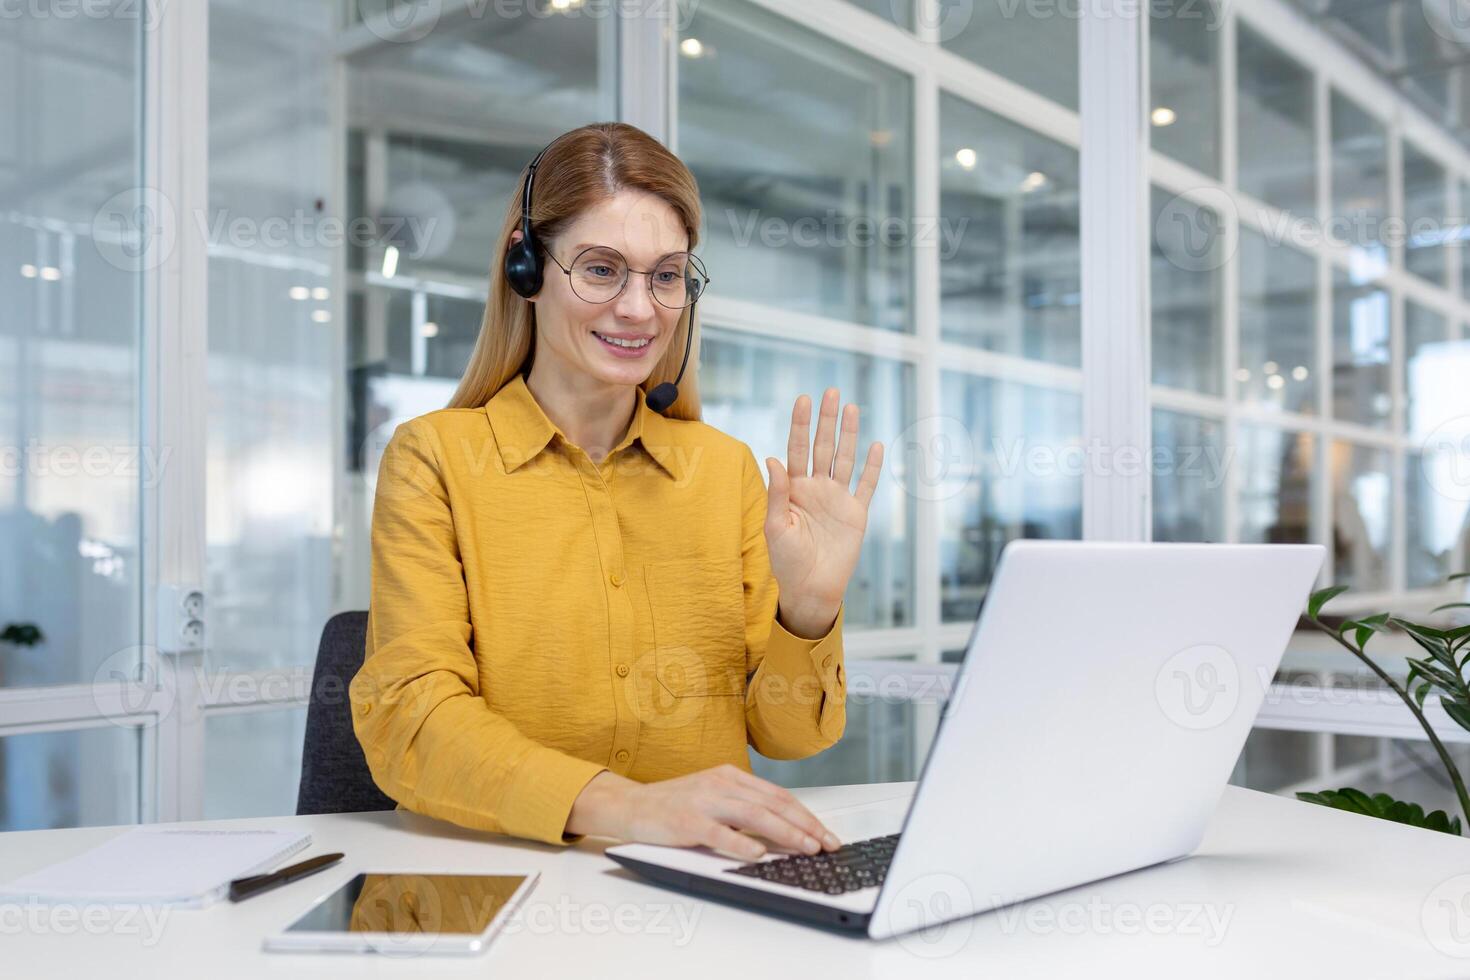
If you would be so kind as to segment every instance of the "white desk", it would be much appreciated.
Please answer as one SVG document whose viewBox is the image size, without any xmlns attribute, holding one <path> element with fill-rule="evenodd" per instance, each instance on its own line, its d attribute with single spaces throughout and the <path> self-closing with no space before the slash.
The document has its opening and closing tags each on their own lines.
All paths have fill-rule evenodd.
<svg viewBox="0 0 1470 980">
<path fill-rule="evenodd" d="M 647 885 L 600 855 L 605 842 L 590 840 L 567 850 L 484 835 L 412 814 L 399 812 L 226 821 L 211 825 L 310 827 L 315 843 L 302 857 L 342 849 L 348 858 L 335 868 L 246 902 L 168 913 L 157 930 L 145 919 L 104 923 L 49 919 L 45 911 L 0 909 L 0 971 L 7 977 L 130 978 L 410 977 L 463 976 L 516 978 L 603 977 L 775 978 L 1056 977 L 1470 977 L 1470 842 L 1230 787 L 1197 856 L 962 921 L 933 936 L 920 933 L 880 943 L 823 932 Z M 265 954 L 260 939 L 294 917 L 311 899 L 363 870 L 417 870 L 425 866 L 467 871 L 538 867 L 543 877 L 517 919 L 484 956 L 464 959 Z M 116 827 L 0 834 L 0 881 L 73 854 L 124 829 Z M 799 795 L 816 810 L 893 795 L 896 784 L 804 790 Z M 1077 813 L 1077 833 L 1088 832 L 1085 808 Z"/>
</svg>

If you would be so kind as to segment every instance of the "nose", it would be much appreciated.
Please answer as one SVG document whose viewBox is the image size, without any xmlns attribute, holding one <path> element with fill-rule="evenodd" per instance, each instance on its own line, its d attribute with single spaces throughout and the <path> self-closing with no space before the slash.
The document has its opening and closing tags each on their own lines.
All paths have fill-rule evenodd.
<svg viewBox="0 0 1470 980">
<path fill-rule="evenodd" d="M 632 322 L 645 322 L 654 315 L 652 292 L 643 276 L 637 273 L 630 273 L 629 279 L 615 304 L 615 313 L 619 319 Z"/>
</svg>

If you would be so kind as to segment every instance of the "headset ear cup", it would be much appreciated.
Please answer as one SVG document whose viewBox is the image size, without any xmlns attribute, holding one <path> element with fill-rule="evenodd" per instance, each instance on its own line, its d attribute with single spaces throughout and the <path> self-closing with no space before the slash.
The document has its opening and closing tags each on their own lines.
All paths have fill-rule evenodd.
<svg viewBox="0 0 1470 980">
<path fill-rule="evenodd" d="M 507 250 L 503 270 L 507 281 L 515 292 L 525 298 L 531 298 L 539 292 L 543 283 L 543 261 L 537 248 L 525 237 Z"/>
</svg>

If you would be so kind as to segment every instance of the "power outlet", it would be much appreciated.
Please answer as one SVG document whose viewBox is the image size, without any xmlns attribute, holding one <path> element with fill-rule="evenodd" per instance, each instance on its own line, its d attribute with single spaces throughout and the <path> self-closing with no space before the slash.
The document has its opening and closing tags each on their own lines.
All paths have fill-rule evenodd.
<svg viewBox="0 0 1470 980">
<path fill-rule="evenodd" d="M 204 592 L 198 586 L 168 584 L 159 587 L 157 644 L 160 651 L 170 653 L 195 652 L 205 649 L 205 616 L 206 606 Z"/>
</svg>

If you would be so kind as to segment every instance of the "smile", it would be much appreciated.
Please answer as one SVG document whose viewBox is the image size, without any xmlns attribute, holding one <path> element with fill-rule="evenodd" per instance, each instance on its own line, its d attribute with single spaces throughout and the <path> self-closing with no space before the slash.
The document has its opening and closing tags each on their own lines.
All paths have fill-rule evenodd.
<svg viewBox="0 0 1470 980">
<path fill-rule="evenodd" d="M 594 336 L 607 345 L 622 350 L 634 351 L 644 349 L 651 343 L 651 339 L 631 340 L 626 340 L 608 337 L 594 331 Z"/>
</svg>

